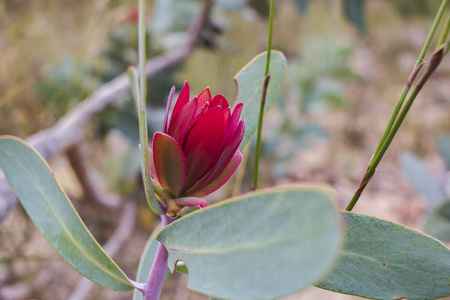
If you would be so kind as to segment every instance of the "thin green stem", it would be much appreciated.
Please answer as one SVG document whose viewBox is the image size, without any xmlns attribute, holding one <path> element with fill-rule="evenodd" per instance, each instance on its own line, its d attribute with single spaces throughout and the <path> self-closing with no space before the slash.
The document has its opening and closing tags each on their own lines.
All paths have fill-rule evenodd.
<svg viewBox="0 0 450 300">
<path fill-rule="evenodd" d="M 139 91 L 135 91 L 137 95 L 137 102 L 139 105 L 139 123 L 140 143 L 141 169 L 145 193 L 149 205 L 154 212 L 158 214 L 166 213 L 155 196 L 151 183 L 148 165 L 148 140 L 146 108 L 147 83 L 146 72 L 146 38 L 145 15 L 145 0 L 139 0 L 139 18 L 138 33 L 139 39 L 138 43 L 139 61 Z"/>
<path fill-rule="evenodd" d="M 449 0 L 443 0 L 429 32 L 428 36 L 416 62 L 416 67 L 421 64 L 425 56 L 430 44 L 432 39 L 441 20 L 443 14 L 447 5 Z"/>
<path fill-rule="evenodd" d="M 394 123 L 402 106 L 405 99 L 410 89 L 410 86 L 406 85 L 404 88 L 402 93 L 399 99 L 392 115 L 384 132 L 376 149 L 373 157 L 375 157 L 380 150 L 384 143 L 391 130 Z"/>
<path fill-rule="evenodd" d="M 139 23 L 138 30 L 139 42 L 138 46 L 139 58 L 139 78 L 140 94 L 142 103 L 144 108 L 146 107 L 146 78 L 145 74 L 146 74 L 145 70 L 146 58 L 146 51 L 145 47 L 146 43 L 145 12 L 145 1 L 141 0 L 139 2 Z"/>
<path fill-rule="evenodd" d="M 428 36 L 420 53 L 414 69 L 406 84 L 383 134 L 360 184 L 354 195 L 347 206 L 345 210 L 351 211 L 359 199 L 366 186 L 374 174 L 378 165 L 389 147 L 395 135 L 400 127 L 417 95 L 420 91 L 422 84 L 419 83 L 420 86 L 415 87 L 404 107 L 402 108 L 404 102 L 410 90 L 410 88 L 418 72 L 423 65 L 423 60 L 438 26 L 449 0 L 443 0 L 429 32 Z M 448 34 L 449 21 L 448 21 L 439 41 L 438 46 L 442 45 L 445 41 Z M 429 75 L 434 71 L 433 69 Z"/>
<path fill-rule="evenodd" d="M 269 25 L 268 39 L 267 52 L 266 64 L 265 73 L 265 77 L 268 75 L 269 71 L 270 61 L 272 45 L 273 28 L 274 10 L 274 0 L 271 0 L 270 6 Z"/>
<path fill-rule="evenodd" d="M 449 0 L 444 0 L 441 4 L 440 8 L 433 23 L 423 47 L 416 62 L 415 69 L 420 66 L 423 61 L 425 55 L 428 50 L 429 46 L 438 26 L 441 19 L 446 6 Z M 410 89 L 412 82 L 408 82 L 403 91 L 399 99 L 392 115 L 385 130 L 374 154 L 375 157 L 378 153 L 390 131 L 394 122 L 396 119 L 406 97 Z M 441 35 L 439 40 L 437 49 L 444 43 L 447 37 L 450 24 L 450 17 L 449 17 L 445 28 Z"/>
<path fill-rule="evenodd" d="M 407 114 L 414 101 L 421 89 L 421 88 L 416 86 L 413 90 L 408 100 L 405 104 L 405 106 L 400 113 L 391 130 L 379 152 L 374 158 L 371 165 L 369 166 L 368 173 L 368 177 L 372 176 L 375 172 L 376 168 L 387 150 L 396 134 Z"/>
<path fill-rule="evenodd" d="M 360 194 L 355 193 L 352 198 L 348 204 L 345 209 L 347 211 L 352 211 L 352 210 L 356 204 L 360 197 Z"/>
<path fill-rule="evenodd" d="M 450 15 L 447 19 L 445 26 L 442 32 L 438 42 L 437 45 L 436 49 L 437 49 L 445 43 L 448 37 L 448 36 L 450 29 Z"/>
<path fill-rule="evenodd" d="M 378 151 L 378 153 L 373 156 L 368 168 L 365 174 L 363 179 L 360 184 L 357 191 L 355 193 L 349 203 L 345 209 L 347 211 L 351 211 L 356 204 L 360 197 L 365 187 L 368 183 L 375 172 L 377 167 L 387 150 L 390 145 L 413 103 L 421 88 L 416 86 L 413 91 L 405 105 L 405 107 L 403 108 L 388 134 L 385 138 L 384 142 Z"/>
<path fill-rule="evenodd" d="M 254 181 L 253 185 L 254 189 L 257 189 L 258 182 L 259 166 L 259 162 L 261 146 L 262 124 L 263 124 L 264 110 L 266 96 L 268 85 L 270 78 L 270 74 L 268 74 L 265 78 L 263 86 L 261 101 L 261 104 L 259 114 L 259 120 L 257 134 L 257 141 L 255 155 Z"/>
<path fill-rule="evenodd" d="M 269 26 L 268 39 L 267 54 L 265 72 L 265 78 L 264 82 L 260 107 L 259 114 L 257 133 L 256 149 L 255 154 L 254 173 L 254 177 L 253 188 L 257 190 L 258 184 L 259 169 L 259 165 L 261 146 L 261 137 L 263 121 L 264 113 L 265 102 L 268 85 L 270 77 L 269 72 L 270 62 L 272 43 L 273 29 L 274 7 L 274 0 L 271 0 L 270 5 Z"/>
</svg>

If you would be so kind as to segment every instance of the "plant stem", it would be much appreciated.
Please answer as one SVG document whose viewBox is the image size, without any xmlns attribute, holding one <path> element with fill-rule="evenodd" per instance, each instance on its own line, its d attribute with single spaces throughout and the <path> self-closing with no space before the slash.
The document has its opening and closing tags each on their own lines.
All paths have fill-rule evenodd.
<svg viewBox="0 0 450 300">
<path fill-rule="evenodd" d="M 146 64 L 146 38 L 145 15 L 145 0 L 139 0 L 139 13 L 138 36 L 139 68 L 139 88 L 134 91 L 136 97 L 136 101 L 138 105 L 139 127 L 140 147 L 141 167 L 144 189 L 147 201 L 151 209 L 158 215 L 165 213 L 165 210 L 155 195 L 151 184 L 151 180 L 148 165 L 149 160 L 148 155 L 148 142 L 146 101 L 147 89 Z"/>
<path fill-rule="evenodd" d="M 162 243 L 159 243 L 152 266 L 151 270 L 143 291 L 143 300 L 159 300 L 164 280 L 168 270 L 168 264 L 167 266 L 168 258 L 168 251 Z M 163 214 L 161 215 L 162 221 L 162 228 L 174 221 L 167 216 Z"/>
<path fill-rule="evenodd" d="M 444 0 L 441 4 L 437 14 L 424 44 L 415 65 L 415 67 L 399 99 L 389 122 L 385 130 L 374 154 L 375 157 L 378 153 L 391 129 L 393 124 L 397 117 L 400 110 L 413 82 L 415 77 L 423 64 L 423 60 L 438 26 L 443 14 L 445 8 L 449 0 Z M 438 45 L 436 49 L 440 47 L 444 43 L 447 36 L 448 30 L 448 26 L 450 26 L 450 18 L 448 18 L 446 27 L 441 35 Z"/>
<path fill-rule="evenodd" d="M 376 149 L 372 158 L 373 159 L 380 150 L 389 134 L 401 108 L 406 97 L 410 89 L 410 85 L 409 87 L 407 83 L 404 88 L 402 93 L 397 103 L 393 113 L 388 123 Z M 372 165 L 372 160 L 371 163 Z"/>
<path fill-rule="evenodd" d="M 437 49 L 445 43 L 448 37 L 448 36 L 450 29 L 450 15 L 447 19 L 444 29 L 442 32 L 438 42 L 437 45 L 436 49 Z"/>
<path fill-rule="evenodd" d="M 356 204 L 365 188 L 375 172 L 378 165 L 391 143 L 394 137 L 405 117 L 411 106 L 413 102 L 420 90 L 417 86 L 413 91 L 406 104 L 392 128 L 384 139 L 384 144 L 379 143 L 380 149 L 378 149 L 378 153 L 374 154 L 366 172 L 357 190 L 349 203 L 345 209 L 347 211 L 351 211 Z"/>
<path fill-rule="evenodd" d="M 360 184 L 357 189 L 352 198 L 345 209 L 347 211 L 351 211 L 356 204 L 365 188 L 375 172 L 378 165 L 386 152 L 399 128 L 406 116 L 411 106 L 427 79 L 434 71 L 437 66 L 426 72 L 427 76 L 423 76 L 409 97 L 404 107 L 402 109 L 403 103 L 406 98 L 414 80 L 418 72 L 425 62 L 423 60 L 438 26 L 449 0 L 443 0 L 429 32 L 428 36 L 420 53 L 414 69 L 409 78 L 398 101 L 393 113 L 383 134 Z M 438 46 L 443 43 L 441 40 L 445 40 L 447 36 L 449 23 L 447 24 L 441 36 Z M 436 60 L 436 55 L 438 51 L 433 54 L 432 60 Z M 440 60 L 436 63 L 439 64 Z"/>
<path fill-rule="evenodd" d="M 417 61 L 416 62 L 416 67 L 420 64 L 421 64 L 424 58 L 429 47 L 431 41 L 440 22 L 443 14 L 447 5 L 449 0 L 443 0 L 435 18 L 424 45 L 420 53 Z"/>
<path fill-rule="evenodd" d="M 273 28 L 274 10 L 274 0 L 271 0 L 270 5 L 269 25 L 268 39 L 267 52 L 266 64 L 265 73 L 266 78 L 269 72 L 270 61 L 272 45 Z"/>
<path fill-rule="evenodd" d="M 416 97 L 420 91 L 420 87 L 416 86 L 413 91 L 405 105 L 405 106 L 400 113 L 386 139 L 386 140 L 380 150 L 374 158 L 371 165 L 369 167 L 368 172 L 369 176 L 374 174 L 376 167 L 379 163 L 390 145 L 404 119 Z"/>
<path fill-rule="evenodd" d="M 142 103 L 145 109 L 147 91 L 146 90 L 146 84 L 147 82 L 145 74 L 146 54 L 146 39 L 145 16 L 145 0 L 139 0 L 139 22 L 138 31 L 139 41 L 138 45 L 139 61 L 139 83 L 141 99 Z"/>
<path fill-rule="evenodd" d="M 268 84 L 270 79 L 270 74 L 268 74 L 265 78 L 263 87 L 261 103 L 259 114 L 259 119 L 257 135 L 257 140 L 255 156 L 254 178 L 253 189 L 257 189 L 258 184 L 259 166 L 259 162 L 261 146 L 262 124 L 263 124 L 264 110 L 266 96 Z"/>
<path fill-rule="evenodd" d="M 254 169 L 254 177 L 253 188 L 257 189 L 258 185 L 259 167 L 260 154 L 261 146 L 261 137 L 263 121 L 265 103 L 268 85 L 270 78 L 269 70 L 270 64 L 273 30 L 274 6 L 274 0 L 271 0 L 270 5 L 269 26 L 268 39 L 267 52 L 265 72 L 265 78 L 263 86 L 261 102 L 260 106 L 258 123 L 257 134 Z"/>
</svg>

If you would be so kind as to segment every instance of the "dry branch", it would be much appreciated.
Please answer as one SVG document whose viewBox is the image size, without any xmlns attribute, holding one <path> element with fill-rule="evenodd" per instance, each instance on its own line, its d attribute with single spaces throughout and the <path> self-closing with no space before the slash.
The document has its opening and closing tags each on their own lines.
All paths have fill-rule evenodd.
<svg viewBox="0 0 450 300">
<path fill-rule="evenodd" d="M 83 190 L 84 196 L 90 205 L 95 206 L 99 206 L 105 207 L 109 209 L 116 209 L 121 207 L 121 203 L 119 195 L 109 193 L 105 191 L 97 185 L 96 185 L 92 179 L 91 173 L 86 159 L 81 148 L 81 144 L 76 144 L 69 149 L 66 153 L 67 158 Z"/>
<path fill-rule="evenodd" d="M 85 129 L 92 117 L 99 113 L 106 107 L 123 99 L 123 95 L 129 92 L 130 85 L 127 75 L 124 73 L 111 81 L 101 86 L 88 98 L 79 104 L 53 126 L 47 129 L 41 131 L 27 138 L 26 142 L 37 150 L 41 154 L 44 159 L 48 160 L 57 155 L 64 153 L 73 146 L 82 142 L 85 135 Z M 162 71 L 174 65 L 183 61 L 190 53 L 192 48 L 188 46 L 186 47 L 149 60 L 146 67 L 147 76 L 150 78 Z M 15 205 L 17 201 L 15 194 L 2 172 L 0 175 L 0 222 L 5 218 L 7 214 Z"/>
<path fill-rule="evenodd" d="M 27 138 L 26 142 L 33 147 L 42 155 L 44 159 L 48 160 L 57 155 L 64 153 L 73 146 L 82 142 L 84 138 L 86 126 L 93 116 L 101 112 L 107 106 L 120 101 L 123 95 L 129 92 L 130 84 L 126 73 L 123 73 L 111 81 L 102 85 L 89 97 L 79 104 L 52 127 L 41 131 Z M 146 72 L 147 78 L 151 78 L 164 70 L 182 62 L 189 56 L 201 35 L 202 28 L 208 26 L 212 0 L 205 0 L 203 9 L 198 18 L 193 21 L 190 27 L 189 34 L 189 42 L 184 47 L 170 51 L 163 55 L 148 60 L 146 67 Z M 3 173 L 0 172 L 0 223 L 15 205 L 17 201 L 15 194 L 6 179 Z"/>
</svg>

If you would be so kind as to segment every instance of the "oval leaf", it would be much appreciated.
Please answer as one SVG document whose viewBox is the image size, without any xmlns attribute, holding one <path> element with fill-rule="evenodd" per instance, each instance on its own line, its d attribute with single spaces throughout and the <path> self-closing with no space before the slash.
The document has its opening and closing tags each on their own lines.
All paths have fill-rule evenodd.
<svg viewBox="0 0 450 300">
<path fill-rule="evenodd" d="M 128 291 L 134 288 L 127 277 L 111 258 L 107 255 L 88 230 L 75 210 L 67 196 L 53 176 L 47 164 L 36 151 L 17 138 L 4 136 L 0 140 L 0 166 L 28 214 L 36 226 L 52 246 L 62 257 L 65 261 L 84 276 L 91 280 L 108 288 L 120 291 Z"/>
<path fill-rule="evenodd" d="M 260 106 L 263 87 L 267 52 L 263 52 L 254 58 L 237 73 L 234 79 L 238 86 L 238 97 L 236 103 L 244 103 L 243 110 L 241 115 L 245 121 L 245 133 L 240 146 L 241 150 L 257 130 Z M 274 105 L 280 94 L 286 76 L 287 64 L 286 59 L 282 52 L 274 50 L 271 53 L 271 58 L 269 71 L 271 75 L 266 96 L 266 100 L 264 114 Z"/>
<path fill-rule="evenodd" d="M 450 241 L 450 201 L 445 201 L 434 209 L 427 215 L 423 229 L 426 233 L 440 240 L 445 242 Z"/>
<path fill-rule="evenodd" d="M 450 250 L 437 240 L 424 234 L 401 225 L 373 217 L 346 212 L 344 214 L 348 227 L 348 238 L 346 246 L 341 255 L 338 266 L 333 271 L 318 287 L 336 292 L 374 299 L 436 299 L 450 295 Z"/>
<path fill-rule="evenodd" d="M 445 199 L 445 195 L 437 180 L 432 175 L 424 164 L 415 154 L 409 152 L 401 155 L 401 162 L 402 168 L 407 178 L 413 187 L 417 192 L 421 194 L 428 200 L 430 204 L 430 208 L 441 202 Z"/>
<path fill-rule="evenodd" d="M 288 187 L 266 189 L 228 200 L 201 210 L 194 212 L 167 226 L 158 234 L 157 239 L 165 245 L 169 252 L 169 267 L 172 271 L 177 260 L 184 260 L 189 270 L 189 288 L 216 297 L 228 299 L 272 299 L 294 293 L 317 281 L 322 274 L 329 269 L 341 245 L 341 238 L 339 221 L 328 189 L 308 186 L 286 186 Z"/>
</svg>

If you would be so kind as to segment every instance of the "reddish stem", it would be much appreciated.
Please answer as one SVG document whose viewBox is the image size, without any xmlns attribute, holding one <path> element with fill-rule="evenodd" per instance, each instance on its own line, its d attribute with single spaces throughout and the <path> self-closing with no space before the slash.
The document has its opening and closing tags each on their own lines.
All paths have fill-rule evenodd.
<svg viewBox="0 0 450 300">
<path fill-rule="evenodd" d="M 159 243 L 152 266 L 151 270 L 143 291 L 143 300 L 159 300 L 164 280 L 168 270 L 168 264 L 167 266 L 168 258 L 168 251 L 162 243 Z M 162 221 L 162 228 L 174 221 L 165 215 L 161 215 Z"/>
</svg>

